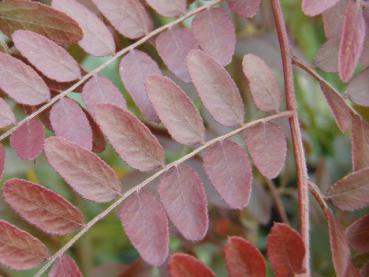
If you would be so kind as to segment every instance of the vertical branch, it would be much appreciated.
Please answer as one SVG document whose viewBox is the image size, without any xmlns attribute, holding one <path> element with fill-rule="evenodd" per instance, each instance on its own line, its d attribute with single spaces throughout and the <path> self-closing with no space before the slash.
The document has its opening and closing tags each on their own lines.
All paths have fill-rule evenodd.
<svg viewBox="0 0 369 277">
<path fill-rule="evenodd" d="M 272 8 L 275 24 L 280 46 L 283 66 L 286 100 L 287 109 L 294 112 L 294 115 L 289 119 L 296 167 L 298 182 L 298 197 L 300 216 L 300 230 L 305 245 L 306 251 L 305 266 L 307 270 L 307 276 L 310 276 L 310 268 L 309 264 L 310 256 L 309 225 L 309 207 L 308 184 L 308 179 L 306 163 L 299 121 L 296 109 L 297 109 L 292 64 L 292 56 L 287 33 L 285 22 L 280 3 L 280 0 L 272 0 Z"/>
</svg>

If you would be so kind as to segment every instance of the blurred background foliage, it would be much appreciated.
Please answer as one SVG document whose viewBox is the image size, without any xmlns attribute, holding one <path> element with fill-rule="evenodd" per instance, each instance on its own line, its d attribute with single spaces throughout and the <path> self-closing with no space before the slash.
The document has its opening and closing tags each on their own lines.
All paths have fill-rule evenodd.
<svg viewBox="0 0 369 277">
<path fill-rule="evenodd" d="M 213 269 L 220 276 L 227 276 L 223 259 L 223 246 L 228 236 L 237 235 L 249 239 L 265 254 L 267 234 L 274 221 L 282 221 L 286 212 L 287 219 L 293 227 L 298 228 L 298 218 L 295 168 L 291 150 L 288 160 L 281 176 L 272 183 L 264 180 L 254 168 L 255 177 L 252 200 L 248 208 L 241 211 L 230 211 L 211 188 L 198 159 L 191 160 L 190 165 L 199 171 L 208 189 L 210 221 L 209 231 L 205 239 L 197 244 L 184 240 L 172 226 L 171 228 L 171 252 L 185 252 L 195 255 Z M 317 82 L 297 68 L 295 78 L 299 109 L 310 176 L 319 186 L 323 192 L 335 181 L 351 170 L 351 154 L 349 137 L 342 135 L 337 128 Z M 154 269 L 144 264 L 124 234 L 121 224 L 115 212 L 100 222 L 72 248 L 69 254 L 73 256 L 86 276 L 166 276 L 166 266 Z M 246 103 L 248 121 L 264 115 L 252 105 L 247 84 L 241 70 L 242 55 L 253 53 L 261 57 L 274 68 L 283 87 L 279 47 L 275 33 L 269 0 L 264 0 L 261 11 L 254 19 L 248 20 L 232 15 L 236 26 L 238 40 L 236 54 L 233 61 L 227 68 L 239 86 Z M 78 206 L 88 221 L 107 206 L 86 201 L 75 194 L 70 189 L 47 163 L 42 154 L 35 162 L 22 162 L 8 146 L 7 151 L 6 174 L 0 186 L 8 179 L 15 177 L 25 178 L 50 188 L 66 197 Z M 296 55 L 308 63 L 313 64 L 315 53 L 325 41 L 321 17 L 308 18 L 302 14 L 300 0 L 281 0 L 292 44 Z M 332 263 L 330 258 L 329 243 L 326 224 L 319 209 L 312 198 L 312 265 L 315 276 L 334 276 Z M 132 171 L 109 146 L 100 156 L 110 164 L 122 179 L 124 191 L 143 180 L 148 175 Z M 23 221 L 5 205 L 4 201 L 0 201 L 0 209 L 1 217 L 31 232 L 46 243 L 52 253 L 68 241 L 71 237 L 48 237 Z M 215 123 L 202 108 L 195 96 L 193 87 L 181 83 L 166 70 L 155 50 L 152 41 L 139 48 L 149 53 L 158 62 L 165 73 L 175 79 L 195 100 L 206 120 L 210 138 L 228 131 Z M 150 126 L 167 150 L 167 162 L 173 161 L 191 151 L 192 147 L 184 147 L 172 141 L 163 131 L 161 126 Z M 124 89 L 119 76 L 118 65 L 116 61 L 100 73 L 116 84 L 129 102 L 129 108 L 140 116 L 139 111 Z M 78 46 L 70 46 L 69 51 L 81 64 L 87 70 L 91 70 L 111 57 L 98 58 L 86 55 Z M 345 87 L 336 75 L 317 71 L 328 81 L 345 95 Z M 0 274 L 4 276 L 32 276 L 33 271 L 22 273 L 11 273 L 2 267 Z M 115 33 L 116 41 L 119 49 L 129 45 L 130 41 Z M 345 227 L 354 216 L 336 212 Z M 151 12 L 157 26 L 164 24 L 169 20 Z M 191 10 L 206 2 L 197 0 L 191 6 Z M 69 96 L 83 104 L 77 92 Z M 354 260 L 359 264 L 368 257 L 358 256 Z M 360 108 L 359 112 L 368 118 L 369 114 L 367 110 Z M 276 205 L 276 201 L 281 200 L 284 206 L 282 210 Z M 24 116 L 21 109 L 17 109 L 19 118 Z M 287 122 L 281 122 L 288 134 Z M 191 19 L 183 23 L 190 28 Z M 152 184 L 149 189 L 154 189 L 156 184 Z M 239 137 L 234 139 L 242 143 Z M 89 0 L 82 0 L 87 4 Z M 273 276 L 269 269 L 269 276 Z"/>
</svg>

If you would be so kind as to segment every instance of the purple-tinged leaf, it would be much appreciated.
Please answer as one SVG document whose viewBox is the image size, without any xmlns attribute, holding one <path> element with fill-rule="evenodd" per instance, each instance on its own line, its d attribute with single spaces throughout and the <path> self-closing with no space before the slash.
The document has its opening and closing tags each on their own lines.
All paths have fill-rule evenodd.
<svg viewBox="0 0 369 277">
<path fill-rule="evenodd" d="M 19 157 L 24 160 L 33 160 L 38 157 L 43 150 L 45 137 L 43 124 L 37 119 L 33 118 L 33 119 L 29 120 L 22 124 L 19 128 L 15 130 L 10 137 L 10 142 L 11 146 L 16 152 Z"/>
<path fill-rule="evenodd" d="M 125 231 L 129 239 L 145 261 L 154 266 L 159 266 L 163 264 L 168 256 L 169 236 L 168 218 L 162 205 L 152 194 L 143 191 L 141 192 L 136 192 L 127 199 L 123 204 L 120 213 L 120 218 Z"/>
<path fill-rule="evenodd" d="M 197 173 L 190 167 L 185 165 L 182 165 L 178 167 L 174 167 L 165 174 L 161 179 L 159 189 L 160 198 L 170 219 L 185 238 L 189 240 L 196 241 L 202 240 L 208 230 L 208 215 L 206 194 L 201 180 Z"/>
<path fill-rule="evenodd" d="M 345 235 L 342 228 L 336 220 L 331 213 L 327 212 L 326 215 L 329 230 L 329 234 L 331 253 L 332 258 L 337 277 L 346 277 L 351 276 L 346 274 L 349 269 L 350 263 L 350 249 Z"/>
<path fill-rule="evenodd" d="M 241 209 L 247 206 L 250 200 L 252 185 L 252 169 L 247 155 L 243 149 L 237 144 L 229 140 L 219 142 L 205 150 L 203 157 L 205 170 L 214 187 L 229 206 L 234 209 Z"/>
<path fill-rule="evenodd" d="M 266 266 L 263 255 L 260 252 L 255 246 L 248 241 L 240 237 L 232 237 L 228 239 L 228 240 L 224 248 L 225 257 L 227 269 L 230 277 L 240 277 L 244 276 L 251 277 L 266 277 Z"/>
<path fill-rule="evenodd" d="M 185 28 L 173 27 L 160 34 L 157 38 L 155 43 L 157 51 L 169 69 L 181 80 L 185 82 L 191 82 L 186 63 L 186 58 L 189 52 L 193 49 L 198 49 L 198 43 L 194 37 L 191 31 Z"/>
<path fill-rule="evenodd" d="M 244 56 L 242 65 L 243 67 L 243 71 L 248 80 L 251 93 L 254 101 L 257 107 L 261 110 L 265 112 L 276 112 L 280 109 L 281 101 L 281 94 L 278 82 L 272 70 L 263 60 L 253 54 L 249 54 Z"/>
<path fill-rule="evenodd" d="M 16 119 L 14 114 L 9 106 L 6 101 L 2 98 L 0 98 L 0 128 L 3 128 L 16 123 Z"/>
<path fill-rule="evenodd" d="M 84 112 L 88 120 L 92 130 L 93 142 L 92 151 L 96 153 L 100 153 L 104 151 L 106 147 L 106 141 L 103 133 L 102 132 L 102 131 L 94 119 L 88 112 L 84 110 Z"/>
<path fill-rule="evenodd" d="M 16 47 L 25 58 L 47 77 L 58 82 L 69 82 L 81 78 L 81 72 L 78 64 L 70 54 L 63 48 L 48 38 L 36 33 L 29 31 L 19 30 L 12 34 L 12 39 Z"/>
<path fill-rule="evenodd" d="M 14 210 L 24 219 L 37 227 L 44 232 L 55 235 L 66 235 L 82 227 L 84 220 L 80 211 L 74 206 L 62 197 L 52 191 L 41 186 L 22 179 L 11 179 L 5 183 L 2 189 L 3 196 L 5 200 L 10 206 Z"/>
<path fill-rule="evenodd" d="M 63 12 L 75 20 L 79 24 L 83 31 L 84 37 L 79 41 L 79 45 L 88 53 L 95 56 L 103 56 L 115 53 L 115 44 L 113 36 L 109 29 L 105 26 L 101 19 L 86 7 L 74 0 L 53 0 L 52 5 L 54 8 Z"/>
<path fill-rule="evenodd" d="M 337 60 L 339 49 L 339 40 L 336 38 L 331 38 L 323 44 L 316 54 L 314 64 L 320 69 L 326 72 L 334 73 L 338 72 L 338 58 Z"/>
<path fill-rule="evenodd" d="M 193 82 L 198 92 L 203 103 L 215 120 L 225 126 L 232 126 L 242 124 L 244 119 L 244 105 L 238 88 L 228 72 L 210 56 L 199 50 L 192 50 L 187 57 L 187 64 Z"/>
<path fill-rule="evenodd" d="M 270 195 L 263 186 L 259 184 L 256 182 L 253 186 L 252 190 L 252 194 L 250 200 L 250 202 L 247 208 L 251 216 L 258 222 L 262 225 L 268 225 L 271 219 L 272 213 L 273 202 Z"/>
<path fill-rule="evenodd" d="M 369 167 L 369 124 L 359 116 L 352 116 L 352 163 L 353 171 L 357 171 Z"/>
<path fill-rule="evenodd" d="M 136 39 L 143 36 L 147 34 L 152 30 L 153 26 L 152 20 L 149 15 L 140 1 L 134 0 L 93 0 L 93 1 L 102 13 L 121 34 L 128 38 L 132 39 Z"/>
<path fill-rule="evenodd" d="M 168 130 L 172 137 L 179 142 L 183 144 L 190 145 L 203 142 L 204 141 L 205 131 L 204 124 L 200 114 L 184 91 L 171 80 L 168 78 L 158 74 L 149 76 L 146 80 L 146 89 L 149 97 L 160 119 Z"/>
<path fill-rule="evenodd" d="M 146 1 L 155 11 L 164 16 L 169 17 L 176 17 L 176 16 L 184 14 L 186 11 L 187 0 L 146 0 Z"/>
<path fill-rule="evenodd" d="M 244 17 L 249 17 L 247 18 L 253 17 L 257 14 L 260 8 L 261 0 L 227 0 L 229 6 L 232 11 L 238 15 Z"/>
<path fill-rule="evenodd" d="M 64 255 L 55 262 L 48 275 L 48 277 L 83 277 L 83 276 L 74 260 L 70 257 Z"/>
<path fill-rule="evenodd" d="M 50 118 L 51 124 L 56 136 L 62 137 L 87 149 L 88 150 L 92 150 L 92 130 L 88 120 L 85 114 L 79 104 L 72 100 L 67 98 L 63 98 L 54 104 L 50 112 Z"/>
<path fill-rule="evenodd" d="M 345 11 L 348 1 L 344 0 L 340 0 L 337 4 L 323 13 L 323 21 L 325 36 L 329 39 L 336 38 L 334 39 L 339 39 L 340 36 L 342 32 Z"/>
<path fill-rule="evenodd" d="M 279 175 L 285 163 L 287 152 L 287 141 L 283 129 L 274 123 L 264 122 L 249 128 L 244 131 L 247 147 L 254 162 L 260 173 L 269 179 L 274 179 Z"/>
<path fill-rule="evenodd" d="M 47 86 L 40 76 L 29 66 L 25 64 L 19 60 L 7 54 L 0 53 L 0 89 L 1 89 L 16 101 L 21 104 L 30 105 L 37 105 L 47 101 L 50 99 L 50 94 L 49 90 Z"/>
<path fill-rule="evenodd" d="M 142 171 L 147 171 L 152 170 L 165 164 L 165 158 L 164 151 L 158 140 L 144 124 L 130 112 L 111 104 L 100 104 L 95 109 L 95 118 L 103 132 L 108 138 L 111 144 L 121 157 L 125 161 L 132 167 Z"/>
<path fill-rule="evenodd" d="M 321 82 L 320 86 L 326 99 L 330 109 L 333 115 L 337 125 L 341 132 L 347 132 L 351 127 L 352 112 L 349 106 L 342 97 L 342 96 L 336 93 L 330 86 L 325 83 Z"/>
<path fill-rule="evenodd" d="M 124 56 L 120 64 L 120 75 L 125 87 L 130 95 L 141 111 L 146 117 L 154 121 L 158 121 L 158 117 L 147 95 L 145 88 L 145 82 L 147 77 L 152 74 L 162 74 L 156 62 L 148 55 L 144 52 L 136 50 L 132 50 L 131 52 Z"/>
<path fill-rule="evenodd" d="M 369 69 L 367 69 L 358 76 L 353 79 L 349 84 L 347 88 L 347 92 L 351 100 L 356 104 L 362 106 L 369 107 Z"/>
<path fill-rule="evenodd" d="M 121 193 L 121 188 L 119 179 L 112 169 L 102 160 L 95 154 L 75 144 L 58 137 L 51 137 L 46 140 L 45 145 L 45 153 L 50 164 L 75 191 L 87 199 L 100 203 L 104 202 L 108 202 L 112 200 Z"/>
<path fill-rule="evenodd" d="M 235 51 L 236 39 L 235 32 L 235 28 L 232 21 L 223 9 L 219 8 L 209 8 L 197 15 L 194 19 L 192 25 L 194 35 L 199 43 L 201 48 L 211 56 L 219 63 L 224 66 L 229 64 L 232 60 L 233 55 Z"/>
<path fill-rule="evenodd" d="M 83 88 L 82 95 L 84 101 L 89 111 L 93 114 L 94 109 L 96 105 L 105 103 L 109 103 L 114 104 L 118 106 L 123 109 L 127 108 L 126 102 L 118 88 L 107 78 L 95 75 L 85 84 Z"/>
<path fill-rule="evenodd" d="M 2 179 L 4 171 L 5 165 L 6 153 L 3 145 L 1 143 L 0 145 L 0 180 Z"/>
<path fill-rule="evenodd" d="M 303 0 L 302 3 L 302 9 L 305 15 L 311 16 L 315 16 L 320 14 L 336 5 L 339 0 Z"/>
<path fill-rule="evenodd" d="M 362 253 L 367 252 L 369 252 L 369 215 L 367 215 L 357 220 L 350 225 L 346 230 L 346 236 L 348 241 L 350 245 L 354 250 Z"/>
<path fill-rule="evenodd" d="M 1 29 L 9 38 L 13 32 L 20 29 L 36 32 L 62 45 L 75 43 L 82 39 L 83 33 L 77 22 L 72 19 L 65 14 L 41 3 L 27 0 L 20 0 L 14 1 L 9 0 L 0 2 L 0 23 Z"/>
<path fill-rule="evenodd" d="M 303 241 L 299 233 L 286 224 L 279 223 L 275 223 L 272 228 L 267 240 L 267 252 L 270 263 L 274 273 L 275 273 L 276 277 L 286 277 L 293 276 L 297 274 L 303 274 L 306 270 L 304 267 L 305 252 L 306 252 Z"/>
<path fill-rule="evenodd" d="M 191 255 L 179 253 L 171 256 L 169 263 L 169 273 L 170 277 L 182 277 L 186 276 L 197 277 L 215 277 L 215 273 L 209 268 L 200 261 Z"/>
<path fill-rule="evenodd" d="M 0 263 L 5 265 L 9 267 L 14 270 L 27 270 L 33 268 L 37 266 L 47 258 L 48 254 L 48 250 L 44 244 L 39 240 L 28 233 L 9 223 L 0 219 L 0 238 L 1 236 L 0 245 Z"/>
<path fill-rule="evenodd" d="M 346 8 L 343 27 L 340 43 L 339 52 L 338 64 L 339 74 L 340 78 L 345 82 L 349 81 L 353 75 L 362 53 L 365 39 L 366 27 L 365 21 L 362 12 L 361 7 L 354 1 L 349 1 Z"/>
<path fill-rule="evenodd" d="M 352 173 L 346 176 L 337 182 L 328 190 L 327 197 L 332 201 L 335 206 L 344 211 L 351 211 L 367 207 L 369 204 L 369 184 L 368 180 L 369 176 L 369 168 L 365 168 Z"/>
</svg>

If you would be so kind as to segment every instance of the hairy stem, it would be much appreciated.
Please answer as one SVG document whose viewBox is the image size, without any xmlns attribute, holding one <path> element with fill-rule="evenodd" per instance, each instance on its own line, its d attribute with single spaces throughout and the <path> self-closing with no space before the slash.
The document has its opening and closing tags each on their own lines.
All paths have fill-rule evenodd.
<svg viewBox="0 0 369 277">
<path fill-rule="evenodd" d="M 310 223 L 309 216 L 308 178 L 305 155 L 302 141 L 302 137 L 300 127 L 297 111 L 297 106 L 295 93 L 293 69 L 292 66 L 292 57 L 285 22 L 280 3 L 280 0 L 272 0 L 272 9 L 281 51 L 285 86 L 286 101 L 287 109 L 294 112 L 293 116 L 289 119 L 295 160 L 298 183 L 298 197 L 300 216 L 300 229 L 306 250 L 306 255 L 304 264 L 307 271 L 305 276 L 310 276 L 310 250 L 309 227 Z"/>
<path fill-rule="evenodd" d="M 96 68 L 85 75 L 78 81 L 66 90 L 62 92 L 53 98 L 48 102 L 42 106 L 35 112 L 26 117 L 20 121 L 12 128 L 7 131 L 0 136 L 0 142 L 9 136 L 23 124 L 29 120 L 37 116 L 50 107 L 59 100 L 75 90 L 93 76 L 102 70 L 110 64 L 122 56 L 138 47 L 152 38 L 164 31 L 182 22 L 188 18 L 197 14 L 208 8 L 217 5 L 225 0 L 214 0 L 196 9 L 185 14 L 174 21 L 160 27 L 156 29 L 134 43 L 118 52 L 110 59 Z"/>
<path fill-rule="evenodd" d="M 293 116 L 293 112 L 289 111 L 285 111 L 274 115 L 257 120 L 247 123 L 236 129 L 224 135 L 215 138 L 207 142 L 190 153 L 175 161 L 167 165 L 162 169 L 158 171 L 154 174 L 139 184 L 127 191 L 112 204 L 106 209 L 90 221 L 69 241 L 59 250 L 55 254 L 49 258 L 47 262 L 34 276 L 39 277 L 60 257 L 63 256 L 66 251 L 73 246 L 76 241 L 77 241 L 86 233 L 98 222 L 107 216 L 111 212 L 116 208 L 126 199 L 132 194 L 141 190 L 147 185 L 154 180 L 173 167 L 178 166 L 196 155 L 210 146 L 218 142 L 222 141 L 235 135 L 241 132 L 246 129 L 261 123 L 273 120 L 280 118 L 285 118 Z"/>
</svg>

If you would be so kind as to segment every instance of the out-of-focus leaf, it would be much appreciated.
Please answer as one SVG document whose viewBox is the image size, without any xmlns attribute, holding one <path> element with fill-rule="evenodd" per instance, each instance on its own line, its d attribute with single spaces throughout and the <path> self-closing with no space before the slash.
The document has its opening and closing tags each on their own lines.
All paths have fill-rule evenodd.
<svg viewBox="0 0 369 277">
<path fill-rule="evenodd" d="M 227 0 L 230 9 L 238 15 L 244 17 L 254 17 L 258 12 L 260 8 L 261 0 Z"/>
<path fill-rule="evenodd" d="M 302 9 L 305 14 L 309 16 L 315 16 L 320 14 L 337 4 L 336 3 L 340 0 L 303 0 L 302 3 Z"/>
<path fill-rule="evenodd" d="M 186 9 L 187 1 L 185 0 L 146 0 L 147 3 L 155 10 L 160 14 L 164 16 L 170 17 L 174 17 L 185 13 Z"/>
<path fill-rule="evenodd" d="M 369 69 L 367 69 L 358 76 L 353 79 L 349 84 L 347 88 L 347 92 L 351 100 L 356 104 L 362 106 L 369 107 Z"/>
<path fill-rule="evenodd" d="M 81 40 L 83 36 L 83 33 L 77 22 L 72 19 L 65 14 L 41 3 L 27 0 L 19 0 L 15 1 L 11 0 L 0 1 L 0 30 L 10 37 L 13 32 L 19 29 L 33 31 L 45 36 L 59 44 L 66 44 L 75 43 Z"/>
<path fill-rule="evenodd" d="M 15 123 L 16 123 L 16 119 L 14 114 L 9 106 L 6 101 L 2 98 L 0 98 L 0 128 L 3 128 Z"/>
<path fill-rule="evenodd" d="M 352 163 L 353 171 L 357 171 L 364 168 L 369 167 L 369 124 L 359 116 L 352 116 Z"/>
<path fill-rule="evenodd" d="M 171 256 L 169 263 L 169 271 L 170 277 L 181 277 L 185 276 L 198 277 L 215 277 L 215 275 L 210 268 L 209 268 L 193 256 L 186 254 L 175 254 Z"/>
<path fill-rule="evenodd" d="M 51 277 L 83 277 L 83 276 L 74 260 L 70 257 L 64 255 L 57 260 L 50 271 L 48 276 Z"/>
<path fill-rule="evenodd" d="M 357 251 L 362 252 L 368 252 L 369 250 L 369 216 L 367 215 L 357 220 L 350 225 L 346 230 L 346 235 L 349 243 L 352 248 Z"/>
</svg>

